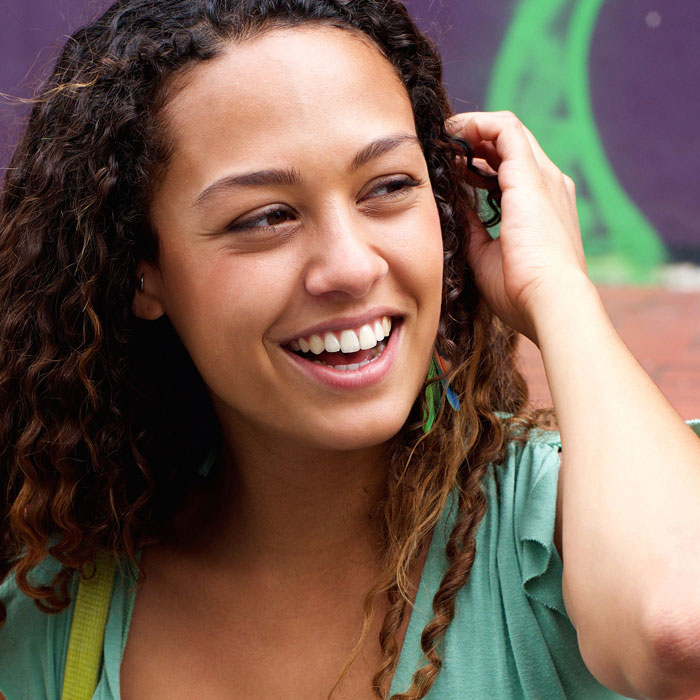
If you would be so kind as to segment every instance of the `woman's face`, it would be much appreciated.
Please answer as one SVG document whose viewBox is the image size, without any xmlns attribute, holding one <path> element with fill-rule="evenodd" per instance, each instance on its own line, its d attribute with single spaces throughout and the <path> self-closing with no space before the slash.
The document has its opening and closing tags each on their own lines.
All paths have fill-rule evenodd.
<svg viewBox="0 0 700 700">
<path fill-rule="evenodd" d="M 164 112 L 174 149 L 172 159 L 158 187 L 150 214 L 162 249 L 157 267 L 141 264 L 146 290 L 135 297 L 135 313 L 147 319 L 166 313 L 204 379 L 225 433 L 249 439 L 335 450 L 358 449 L 382 443 L 398 432 L 406 419 L 425 378 L 439 320 L 442 280 L 442 243 L 438 215 L 408 96 L 390 64 L 364 37 L 337 28 L 309 27 L 275 30 L 232 47 L 220 58 L 194 66 Z"/>
</svg>

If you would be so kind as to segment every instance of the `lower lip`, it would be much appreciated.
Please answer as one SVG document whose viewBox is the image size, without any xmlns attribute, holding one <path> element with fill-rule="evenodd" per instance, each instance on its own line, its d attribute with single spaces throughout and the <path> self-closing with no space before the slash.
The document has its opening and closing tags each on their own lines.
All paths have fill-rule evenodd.
<svg viewBox="0 0 700 700">
<path fill-rule="evenodd" d="M 383 352 L 374 360 L 356 370 L 336 370 L 326 365 L 313 363 L 284 348 L 285 355 L 293 361 L 295 366 L 312 378 L 329 387 L 339 389 L 354 389 L 367 387 L 379 383 L 388 374 L 398 353 L 403 323 L 396 323 L 393 328 Z"/>
</svg>

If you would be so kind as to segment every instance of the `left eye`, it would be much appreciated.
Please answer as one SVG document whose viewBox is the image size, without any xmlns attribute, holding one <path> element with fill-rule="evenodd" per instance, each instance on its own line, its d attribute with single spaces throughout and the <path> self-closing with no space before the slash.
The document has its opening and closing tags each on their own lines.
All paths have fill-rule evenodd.
<svg viewBox="0 0 700 700">
<path fill-rule="evenodd" d="M 248 225 L 257 224 L 261 222 L 265 222 L 264 225 L 271 226 L 289 221 L 291 217 L 289 211 L 279 209 L 266 212 L 261 216 L 254 220 L 248 222 Z"/>
<path fill-rule="evenodd" d="M 371 189 L 368 195 L 377 197 L 390 198 L 401 195 L 403 190 L 410 188 L 419 186 L 422 181 L 409 178 L 403 178 L 401 179 L 392 180 L 380 183 Z"/>
</svg>

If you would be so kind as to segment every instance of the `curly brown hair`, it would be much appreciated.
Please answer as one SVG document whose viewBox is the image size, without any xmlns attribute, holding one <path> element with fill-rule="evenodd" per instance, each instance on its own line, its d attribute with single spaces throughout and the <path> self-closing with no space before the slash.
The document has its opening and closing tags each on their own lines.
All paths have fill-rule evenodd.
<svg viewBox="0 0 700 700">
<path fill-rule="evenodd" d="M 451 491 L 459 493 L 459 514 L 446 549 L 449 564 L 433 602 L 434 616 L 420 639 L 428 662 L 416 672 L 410 690 L 394 700 L 424 698 L 441 670 L 440 642 L 454 615 L 455 593 L 467 583 L 475 554 L 475 533 L 487 507 L 480 483 L 488 465 L 502 462 L 508 441 L 521 440 L 529 428 L 544 421 L 543 414 L 527 408 L 527 388 L 513 361 L 517 338 L 484 305 L 467 265 L 468 211 L 478 209 L 475 191 L 466 184 L 469 171 L 476 171 L 468 143 L 445 132 L 445 120 L 451 113 L 437 50 L 412 22 L 403 4 L 394 0 L 121 0 L 70 38 L 35 103 L 7 172 L 0 207 L 0 437 L 1 524 L 0 582 L 13 573 L 20 589 L 45 612 L 57 612 L 69 605 L 68 582 L 88 567 L 100 549 L 133 563 L 142 547 L 160 537 L 197 477 L 197 468 L 218 434 L 218 424 L 201 378 L 166 316 L 155 322 L 140 321 L 131 310 L 138 261 L 158 261 L 158 242 L 147 216 L 153 186 L 171 153 L 161 116 L 175 85 L 172 77 L 220 54 L 227 42 L 244 40 L 272 28 L 314 22 L 366 34 L 394 67 L 409 95 L 440 215 L 444 245 L 444 291 L 437 345 L 451 369 L 447 378 L 463 401 L 460 412 L 440 410 L 430 432 L 420 430 L 424 394 L 418 397 L 409 420 L 393 441 L 385 499 L 377 506 L 384 543 L 383 572 L 366 596 L 363 632 L 338 681 L 342 679 L 366 638 L 378 595 L 390 602 L 379 637 L 384 660 L 372 680 L 375 695 L 381 699 L 400 655 L 396 635 L 412 602 L 408 572 L 420 557 Z M 35 584 L 28 575 L 49 554 L 63 566 L 49 586 Z"/>
</svg>

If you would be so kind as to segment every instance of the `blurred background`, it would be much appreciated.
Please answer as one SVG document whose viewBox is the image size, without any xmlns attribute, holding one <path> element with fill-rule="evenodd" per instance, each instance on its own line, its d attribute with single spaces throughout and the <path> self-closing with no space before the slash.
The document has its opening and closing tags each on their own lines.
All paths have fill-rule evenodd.
<svg viewBox="0 0 700 700">
<path fill-rule="evenodd" d="M 700 417 L 700 131 L 697 127 L 700 99 L 700 3 L 641 0 L 409 0 L 405 3 L 422 28 L 439 44 L 445 64 L 445 78 L 455 111 L 510 109 L 525 122 L 557 165 L 576 181 L 582 233 L 591 277 L 598 285 L 611 318 L 634 354 L 685 418 Z M 104 9 L 110 2 L 94 0 L 0 0 L 0 167 L 5 168 L 26 108 L 15 99 L 29 96 L 37 88 L 69 33 Z M 521 358 L 536 405 L 550 401 L 538 350 L 523 339 Z"/>
</svg>

